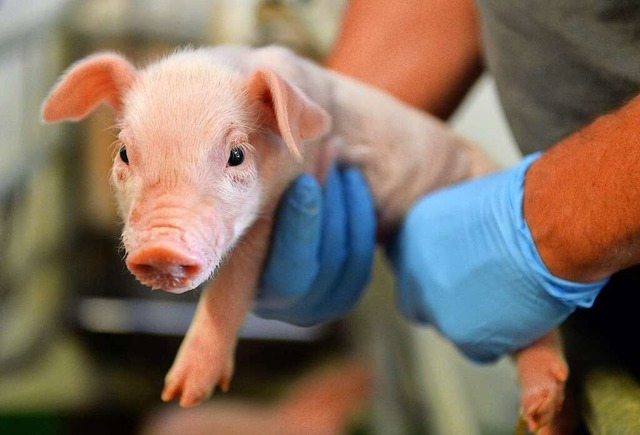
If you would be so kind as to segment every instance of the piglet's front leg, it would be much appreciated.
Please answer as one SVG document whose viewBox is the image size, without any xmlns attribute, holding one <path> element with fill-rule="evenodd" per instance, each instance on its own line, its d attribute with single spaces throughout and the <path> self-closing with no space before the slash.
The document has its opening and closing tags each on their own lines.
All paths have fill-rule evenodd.
<svg viewBox="0 0 640 435">
<path fill-rule="evenodd" d="M 224 392 L 228 389 L 233 370 L 233 354 L 236 340 L 231 322 L 217 317 L 213 309 L 219 302 L 216 293 L 221 293 L 214 288 L 208 288 L 202 297 L 191 325 L 181 345 L 174 363 L 165 378 L 165 386 L 161 396 L 164 401 L 179 399 L 181 407 L 188 407 L 198 404 L 210 396 L 218 384 Z"/>
<path fill-rule="evenodd" d="M 162 395 L 162 400 L 167 401 L 178 399 L 182 407 L 194 406 L 207 399 L 218 384 L 224 392 L 229 388 L 234 366 L 234 353 L 240 328 L 253 302 L 258 281 L 260 269 L 266 254 L 266 248 L 270 232 L 270 225 L 266 220 L 262 220 L 253 225 L 221 267 L 218 274 L 205 291 L 200 300 L 193 320 L 174 362 L 165 379 L 165 385 Z"/>
<path fill-rule="evenodd" d="M 563 406 L 565 383 L 568 377 L 568 368 L 562 352 L 558 330 L 554 330 L 535 342 L 530 346 L 519 351 L 515 355 L 521 390 L 521 399 L 522 413 L 528 428 L 532 432 L 540 431 L 545 434 L 561 434 L 554 426 L 558 423 L 555 419 Z"/>
</svg>

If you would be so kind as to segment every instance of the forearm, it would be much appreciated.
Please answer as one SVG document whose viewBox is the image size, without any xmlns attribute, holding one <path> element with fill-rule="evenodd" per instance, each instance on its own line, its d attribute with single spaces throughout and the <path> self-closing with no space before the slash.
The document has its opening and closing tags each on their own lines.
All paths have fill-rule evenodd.
<svg viewBox="0 0 640 435">
<path fill-rule="evenodd" d="M 481 71 L 479 27 L 477 12 L 472 0 L 405 0 L 397 2 L 382 0 L 351 0 L 344 15 L 341 30 L 332 53 L 327 60 L 327 65 L 336 70 L 383 89 L 409 104 L 445 118 L 453 111 Z"/>
<path fill-rule="evenodd" d="M 637 97 L 618 111 L 599 118 L 591 124 L 560 142 L 531 166 L 525 180 L 523 211 L 539 253 L 547 268 L 556 276 L 570 280 L 586 282 L 599 280 L 615 272 L 640 262 L 640 201 L 637 194 L 640 183 L 640 171 L 637 166 L 640 159 L 640 97 Z"/>
</svg>

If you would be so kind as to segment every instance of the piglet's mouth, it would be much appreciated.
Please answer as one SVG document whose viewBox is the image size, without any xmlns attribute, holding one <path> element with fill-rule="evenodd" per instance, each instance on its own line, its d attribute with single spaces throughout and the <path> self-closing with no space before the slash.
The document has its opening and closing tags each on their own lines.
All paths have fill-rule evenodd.
<svg viewBox="0 0 640 435">
<path fill-rule="evenodd" d="M 189 252 L 179 245 L 168 241 L 153 241 L 142 246 L 129 254 L 126 261 L 127 267 L 141 283 L 155 289 L 161 289 L 173 293 L 181 293 L 195 288 L 207 278 L 208 272 L 207 264 L 199 257 Z"/>
</svg>

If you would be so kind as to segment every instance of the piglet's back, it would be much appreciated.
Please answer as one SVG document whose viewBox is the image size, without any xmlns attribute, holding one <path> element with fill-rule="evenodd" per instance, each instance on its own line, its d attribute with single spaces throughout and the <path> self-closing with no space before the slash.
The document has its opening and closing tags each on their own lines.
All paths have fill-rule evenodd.
<svg viewBox="0 0 640 435">
<path fill-rule="evenodd" d="M 387 231 L 398 225 L 406 211 L 416 199 L 428 192 L 461 180 L 487 172 L 494 167 L 478 148 L 454 133 L 441 121 L 401 102 L 383 91 L 322 67 L 310 61 L 297 56 L 288 50 L 278 47 L 268 47 L 256 50 L 254 61 L 270 67 L 302 89 L 304 93 L 330 113 L 333 121 L 333 127 L 329 135 L 324 138 L 324 145 L 328 144 L 334 157 L 338 160 L 359 167 L 363 172 L 372 190 L 383 231 Z"/>
</svg>

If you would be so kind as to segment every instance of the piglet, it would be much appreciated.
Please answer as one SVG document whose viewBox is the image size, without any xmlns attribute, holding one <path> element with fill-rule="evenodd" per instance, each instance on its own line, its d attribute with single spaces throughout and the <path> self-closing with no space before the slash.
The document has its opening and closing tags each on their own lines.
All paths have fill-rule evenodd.
<svg viewBox="0 0 640 435">
<path fill-rule="evenodd" d="M 217 384 L 225 391 L 229 386 L 238 331 L 252 302 L 269 240 L 275 208 L 286 186 L 303 170 L 314 174 L 321 181 L 333 159 L 360 167 L 374 196 L 381 238 L 396 229 L 412 202 L 429 191 L 491 170 L 493 166 L 478 149 L 452 133 L 443 123 L 405 105 L 385 93 L 327 70 L 280 47 L 252 48 L 237 45 L 179 51 L 143 69 L 136 69 L 126 58 L 114 53 L 98 53 L 73 65 L 54 88 L 42 108 L 45 121 L 80 120 L 104 102 L 116 112 L 120 146 L 113 163 L 112 180 L 124 226 L 122 240 L 127 252 L 126 265 L 139 281 L 148 286 L 178 293 L 192 289 L 215 275 L 203 294 L 191 325 L 165 381 L 163 400 L 179 399 L 182 406 L 196 405 L 210 395 Z M 523 390 L 552 397 L 544 415 L 554 415 L 566 376 L 566 365 L 557 347 L 542 358 L 523 358 L 526 367 L 545 364 L 524 378 Z M 545 370 L 549 365 L 560 366 L 563 370 Z"/>
</svg>

